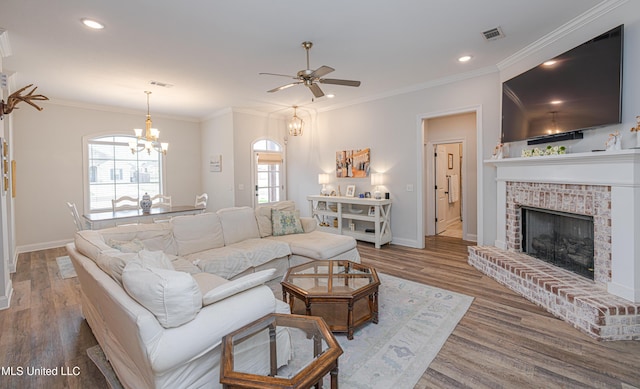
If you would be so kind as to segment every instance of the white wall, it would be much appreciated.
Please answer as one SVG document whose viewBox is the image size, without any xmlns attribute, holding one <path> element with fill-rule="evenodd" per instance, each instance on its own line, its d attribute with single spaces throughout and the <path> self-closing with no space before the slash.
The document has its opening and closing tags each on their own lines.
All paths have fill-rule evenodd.
<svg viewBox="0 0 640 389">
<path fill-rule="evenodd" d="M 212 212 L 222 208 L 232 207 L 234 203 L 234 157 L 233 112 L 229 109 L 206 120 L 201 124 L 202 132 L 202 140 L 201 147 L 202 161 L 200 165 L 202 181 L 202 192 L 206 192 L 208 196 L 207 210 Z M 220 172 L 211 172 L 209 165 L 210 158 L 214 155 L 222 155 L 222 167 Z"/>
<path fill-rule="evenodd" d="M 42 102 L 44 110 L 40 112 L 25 105 L 13 112 L 14 138 L 14 158 L 17 162 L 17 196 L 15 200 L 16 226 L 16 241 L 19 251 L 31 251 L 37 249 L 57 246 L 72 239 L 75 228 L 65 202 L 75 202 L 80 210 L 84 209 L 83 192 L 83 182 L 82 137 L 91 134 L 120 131 L 127 133 L 144 124 L 145 113 L 125 113 L 60 105 L 50 102 Z M 153 116 L 154 127 L 160 128 L 162 140 L 170 143 L 166 161 L 166 193 L 172 196 L 172 204 L 193 204 L 196 195 L 201 189 L 200 163 L 201 159 L 199 124 L 191 121 Z"/>
<path fill-rule="evenodd" d="M 423 175 L 422 150 L 422 117 L 438 116 L 432 113 L 466 109 L 481 106 L 478 131 L 484 132 L 483 138 L 491 140 L 483 146 L 480 138 L 477 146 L 482 148 L 480 154 L 489 157 L 499 135 L 499 84 L 497 72 L 448 84 L 321 113 L 313 130 L 300 138 L 290 142 L 288 153 L 289 159 L 289 182 L 296 182 L 297 188 L 290 188 L 289 197 L 296 201 L 302 211 L 308 213 L 306 195 L 318 193 L 317 174 L 321 172 L 332 172 L 332 186 L 340 185 L 343 192 L 347 184 L 356 184 L 356 192 L 373 190 L 368 179 L 335 179 L 335 151 L 371 147 L 371 172 L 384 172 L 387 183 L 384 188 L 391 193 L 393 243 L 421 248 L 424 239 L 420 236 L 422 220 L 422 179 Z M 495 187 L 493 170 L 481 167 L 483 178 L 477 182 L 480 194 L 484 183 L 486 187 L 484 194 L 489 201 L 482 208 L 486 214 L 477 230 L 488 230 L 487 243 L 495 240 Z"/>
</svg>

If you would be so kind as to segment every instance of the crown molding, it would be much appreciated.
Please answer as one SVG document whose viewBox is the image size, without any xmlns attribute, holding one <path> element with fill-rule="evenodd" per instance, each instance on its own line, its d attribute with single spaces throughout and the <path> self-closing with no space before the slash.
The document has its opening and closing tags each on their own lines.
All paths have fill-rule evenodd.
<svg viewBox="0 0 640 389">
<path fill-rule="evenodd" d="M 425 83 L 417 84 L 404 88 L 394 90 L 358 99 L 353 100 L 340 104 L 334 105 L 317 110 L 317 112 L 325 112 L 369 102 L 397 96 L 428 89 L 438 86 L 449 84 L 498 72 L 497 66 L 489 66 L 483 68 L 468 72 L 457 74 L 451 76 L 439 78 Z"/>
<path fill-rule="evenodd" d="M 117 107 L 93 104 L 75 101 L 65 100 L 50 98 L 46 103 L 61 106 L 93 110 L 105 112 L 136 115 L 145 115 L 147 111 L 136 110 Z M 167 119 L 184 121 L 189 122 L 200 123 L 201 121 L 196 118 L 180 116 L 164 115 L 160 113 L 154 113 L 152 117 Z"/>
<path fill-rule="evenodd" d="M 498 69 L 501 71 L 546 47 L 571 33 L 576 30 L 583 27 L 588 24 L 626 3 L 629 0 L 608 0 L 599 4 L 548 34 L 515 53 L 497 64 Z"/>
</svg>

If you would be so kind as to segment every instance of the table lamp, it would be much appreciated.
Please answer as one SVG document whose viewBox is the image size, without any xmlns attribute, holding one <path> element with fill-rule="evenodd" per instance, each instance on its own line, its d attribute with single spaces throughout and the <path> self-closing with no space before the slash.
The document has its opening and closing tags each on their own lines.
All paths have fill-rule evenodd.
<svg viewBox="0 0 640 389">
<path fill-rule="evenodd" d="M 319 175 L 318 173 L 318 183 L 323 185 L 322 186 L 321 195 L 327 195 L 328 193 L 327 194 L 326 184 L 330 183 L 329 182 L 329 174 L 324 173 L 320 173 Z"/>
<path fill-rule="evenodd" d="M 375 186 L 374 197 L 376 199 L 380 199 L 382 198 L 382 194 L 379 190 L 379 186 L 383 185 L 384 177 L 382 173 L 372 173 L 371 176 L 371 186 Z"/>
</svg>

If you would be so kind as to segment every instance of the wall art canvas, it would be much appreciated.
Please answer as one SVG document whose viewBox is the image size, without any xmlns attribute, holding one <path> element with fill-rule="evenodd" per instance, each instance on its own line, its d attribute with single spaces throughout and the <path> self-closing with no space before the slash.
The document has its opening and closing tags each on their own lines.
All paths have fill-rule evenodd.
<svg viewBox="0 0 640 389">
<path fill-rule="evenodd" d="M 344 150 L 336 152 L 336 178 L 364 178 L 369 177 L 370 169 L 370 151 L 369 147 L 364 149 L 352 150 Z"/>
</svg>

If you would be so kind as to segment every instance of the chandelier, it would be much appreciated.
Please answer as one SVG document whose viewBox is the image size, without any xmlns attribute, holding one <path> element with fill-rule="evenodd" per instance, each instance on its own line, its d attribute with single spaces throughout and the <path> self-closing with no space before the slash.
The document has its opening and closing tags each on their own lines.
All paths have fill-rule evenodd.
<svg viewBox="0 0 640 389">
<path fill-rule="evenodd" d="M 304 122 L 304 121 L 297 116 L 296 109 L 297 111 L 297 106 L 293 106 L 294 110 L 294 114 L 292 118 L 290 119 L 288 127 L 289 127 L 289 134 L 292 136 L 301 136 L 303 132 Z"/>
<path fill-rule="evenodd" d="M 129 144 L 132 154 L 146 150 L 149 155 L 153 149 L 154 150 L 166 156 L 169 144 L 165 142 L 161 143 L 159 140 L 159 130 L 151 127 L 152 125 L 152 121 L 150 116 L 149 103 L 149 95 L 153 92 L 145 91 L 147 95 L 147 112 L 145 124 L 144 137 L 143 134 L 143 130 L 139 128 L 134 129 L 134 131 L 137 141 L 130 141 Z M 138 144 L 141 140 L 144 144 Z"/>
</svg>

